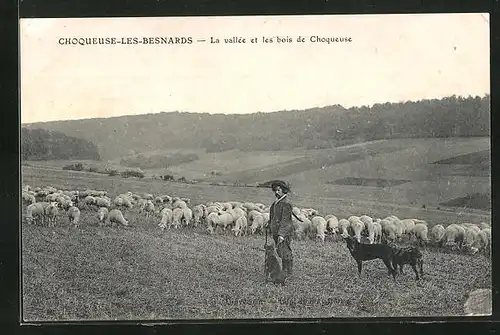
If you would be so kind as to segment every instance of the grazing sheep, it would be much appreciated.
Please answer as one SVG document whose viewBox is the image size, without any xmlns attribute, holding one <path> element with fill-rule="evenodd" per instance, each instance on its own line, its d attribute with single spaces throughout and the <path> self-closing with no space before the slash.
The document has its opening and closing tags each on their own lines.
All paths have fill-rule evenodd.
<svg viewBox="0 0 500 335">
<path fill-rule="evenodd" d="M 176 229 L 180 227 L 181 225 L 181 221 L 183 217 L 184 213 L 182 209 L 178 207 L 177 207 L 173 209 L 173 213 L 172 218 L 173 216 L 172 223 L 173 225 Z"/>
<path fill-rule="evenodd" d="M 218 227 L 223 227 L 221 228 L 225 231 L 227 227 L 230 227 L 233 223 L 233 217 L 228 213 L 219 214 L 215 213 L 210 213 L 208 217 L 207 218 L 207 229 L 211 235 L 212 233 L 213 235 L 215 229 Z M 255 218 L 254 221 L 255 223 Z"/>
<path fill-rule="evenodd" d="M 415 221 L 412 219 L 404 219 L 400 221 L 404 228 L 405 233 L 411 241 L 411 238 L 415 236 L 414 227 L 415 229 Z"/>
<path fill-rule="evenodd" d="M 74 224 L 75 228 L 77 228 L 79 224 L 80 216 L 80 210 L 76 207 L 72 206 L 67 210 L 67 214 L 69 219 L 69 223 L 72 224 Z"/>
<path fill-rule="evenodd" d="M 339 232 L 339 221 L 336 216 L 332 215 L 329 215 L 326 217 L 325 218 L 327 222 L 327 231 L 333 234 L 338 234 Z"/>
<path fill-rule="evenodd" d="M 56 201 L 62 209 L 67 210 L 74 205 L 73 204 L 73 203 L 69 197 L 65 197 L 61 196 L 56 199 Z"/>
<path fill-rule="evenodd" d="M 111 202 L 107 198 L 99 197 L 97 198 L 95 198 L 95 205 L 97 205 L 99 207 L 105 207 L 110 208 L 111 206 Z"/>
<path fill-rule="evenodd" d="M 295 234 L 296 238 L 299 239 L 303 239 L 309 232 L 313 230 L 312 222 L 309 219 L 306 215 L 306 214 L 301 211 L 297 207 L 293 207 L 292 210 L 293 215 L 292 216 L 292 222 L 294 226 Z"/>
<path fill-rule="evenodd" d="M 485 253 L 485 254 L 489 254 L 491 251 L 491 229 L 489 228 L 485 228 L 480 231 L 477 235 L 476 240 L 474 244 L 473 251 L 473 253 L 476 253 L 477 251 L 481 251 Z"/>
<path fill-rule="evenodd" d="M 147 219 L 152 215 L 154 215 L 155 207 L 152 201 L 151 200 L 147 200 L 142 209 L 143 212 L 145 212 L 146 218 Z"/>
<path fill-rule="evenodd" d="M 108 217 L 108 208 L 104 207 L 100 207 L 98 211 L 99 226 L 103 226 L 107 217 Z"/>
<path fill-rule="evenodd" d="M 235 223 L 234 228 L 232 228 L 232 231 L 234 231 L 236 237 L 237 236 L 239 235 L 242 236 L 246 233 L 247 227 L 247 220 L 245 216 L 242 216 L 238 218 Z"/>
<path fill-rule="evenodd" d="M 43 206 L 42 203 L 35 203 L 27 206 L 26 211 L 26 221 L 30 224 L 34 223 L 35 224 L 39 224 L 37 223 L 43 224 L 45 211 Z"/>
<path fill-rule="evenodd" d="M 34 195 L 31 194 L 26 191 L 27 192 L 22 192 L 22 196 L 23 204 L 32 204 L 36 203 L 36 199 Z"/>
<path fill-rule="evenodd" d="M 172 206 L 175 210 L 175 208 L 185 208 L 187 207 L 187 203 L 186 202 L 179 199 L 180 200 L 176 200 L 173 204 Z"/>
<path fill-rule="evenodd" d="M 255 234 L 257 231 L 261 231 L 264 227 L 265 223 L 265 217 L 261 214 L 260 213 L 255 215 L 254 214 L 252 222 L 250 226 L 250 232 L 251 234 Z"/>
<path fill-rule="evenodd" d="M 204 217 L 204 210 L 203 205 L 198 205 L 193 207 L 192 211 L 194 222 L 194 226 L 197 227 L 201 222 Z"/>
<path fill-rule="evenodd" d="M 185 226 L 189 226 L 191 222 L 193 216 L 192 211 L 189 207 L 185 206 L 187 207 L 185 207 L 181 209 L 183 213 L 182 220 Z"/>
<path fill-rule="evenodd" d="M 374 243 L 381 243 L 382 239 L 382 227 L 379 222 L 373 222 L 374 240 L 373 244 Z"/>
<path fill-rule="evenodd" d="M 167 207 L 164 207 L 160 213 L 161 217 L 161 220 L 159 226 L 163 231 L 166 228 L 170 228 L 172 224 L 173 216 L 173 210 Z"/>
<path fill-rule="evenodd" d="M 396 224 L 393 223 L 384 219 L 380 223 L 380 224 L 382 228 L 382 242 L 385 243 L 392 243 L 396 241 L 397 237 L 397 231 Z"/>
<path fill-rule="evenodd" d="M 415 225 L 413 229 L 414 235 L 416 239 L 418 244 L 423 246 L 429 242 L 428 235 L 428 228 L 425 224 L 419 223 Z"/>
<path fill-rule="evenodd" d="M 439 224 L 437 224 L 432 228 L 431 233 L 431 241 L 436 245 L 440 247 L 442 247 L 445 242 L 445 234 L 446 230 L 443 225 Z"/>
<path fill-rule="evenodd" d="M 451 250 L 461 249 L 462 248 L 462 244 L 465 236 L 465 229 L 462 227 L 456 224 L 451 224 L 446 227 L 445 234 L 445 241 L 446 241 L 445 245 L 447 248 L 451 248 Z"/>
<path fill-rule="evenodd" d="M 51 202 L 45 209 L 45 215 L 47 219 L 49 228 L 50 226 L 54 227 L 56 223 L 57 219 L 58 215 L 59 217 L 59 212 L 58 207 L 56 202 Z"/>
<path fill-rule="evenodd" d="M 206 216 L 207 216 L 212 213 L 218 213 L 221 208 L 219 206 L 215 205 L 209 205 L 206 209 Z"/>
<path fill-rule="evenodd" d="M 315 231 L 316 235 L 315 237 L 323 242 L 324 242 L 327 229 L 327 222 L 323 217 L 319 216 L 314 216 L 311 220 L 313 231 Z"/>
<path fill-rule="evenodd" d="M 248 213 L 248 223 L 250 224 L 252 223 L 255 216 L 257 215 L 261 215 L 262 214 L 258 211 L 254 209 L 252 210 Z"/>
<path fill-rule="evenodd" d="M 341 219 L 340 221 L 339 219 L 339 228 L 341 235 L 347 235 L 350 233 L 348 233 L 350 225 L 350 223 L 349 221 L 345 219 Z"/>
<path fill-rule="evenodd" d="M 119 209 L 112 209 L 109 213 L 109 215 L 108 215 L 110 223 L 112 223 L 113 227 L 116 223 L 122 224 L 120 225 L 128 226 L 128 220 L 125 219 L 122 213 Z"/>
<path fill-rule="evenodd" d="M 352 233 L 352 235 L 357 241 L 359 244 L 361 241 L 361 234 L 364 229 L 364 225 L 362 221 L 359 219 L 358 219 L 351 217 L 353 219 L 349 221 L 350 223 L 350 229 Z"/>
<path fill-rule="evenodd" d="M 360 221 L 362 221 L 364 225 L 364 232 L 366 232 L 366 236 L 367 234 L 369 244 L 373 244 L 375 239 L 375 232 L 373 224 L 373 219 L 370 217 L 366 215 L 364 215 L 360 217 Z"/>
<path fill-rule="evenodd" d="M 254 204 L 249 202 L 245 202 L 243 205 L 243 206 L 248 212 L 252 211 L 256 210 L 254 211 L 259 211 L 259 207 Z"/>
<path fill-rule="evenodd" d="M 474 249 L 474 245 L 477 239 L 479 234 L 482 230 L 475 225 L 469 225 L 471 226 L 465 228 L 465 233 L 463 245 L 463 250 L 470 252 L 475 253 L 479 250 Z"/>
</svg>

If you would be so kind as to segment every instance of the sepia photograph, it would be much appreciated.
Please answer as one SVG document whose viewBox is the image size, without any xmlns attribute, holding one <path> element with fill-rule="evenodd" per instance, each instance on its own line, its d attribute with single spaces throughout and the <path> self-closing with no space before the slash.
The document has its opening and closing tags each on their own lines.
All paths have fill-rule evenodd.
<svg viewBox="0 0 500 335">
<path fill-rule="evenodd" d="M 490 17 L 488 13 L 422 14 L 64 18 L 22 18 L 19 23 L 20 67 L 20 279 L 21 323 L 90 321 L 263 320 L 477 316 L 492 315 L 490 87 Z"/>
</svg>

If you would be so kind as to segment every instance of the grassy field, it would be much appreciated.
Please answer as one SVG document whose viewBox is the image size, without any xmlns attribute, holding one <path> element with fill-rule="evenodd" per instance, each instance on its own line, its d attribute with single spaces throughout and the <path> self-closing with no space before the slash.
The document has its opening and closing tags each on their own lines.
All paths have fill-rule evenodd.
<svg viewBox="0 0 500 335">
<path fill-rule="evenodd" d="M 472 256 L 440 252 L 432 249 L 424 250 L 425 278 L 416 284 L 412 270 L 407 268 L 405 274 L 391 281 L 381 260 L 365 262 L 362 277 L 356 275 L 356 266 L 343 242 L 328 240 L 324 243 L 294 241 L 295 273 L 284 288 L 263 283 L 263 253 L 256 249 L 263 247 L 264 236 L 235 237 L 231 235 L 217 234 L 209 237 L 201 228 L 185 228 L 161 232 L 154 219 L 146 220 L 133 213 L 128 214 L 132 226 L 124 228 L 97 227 L 95 213 L 83 211 L 83 225 L 77 229 L 69 226 L 66 219 L 59 226 L 52 228 L 22 224 L 23 317 L 25 321 L 46 320 L 186 319 L 225 318 L 279 318 L 410 316 L 438 316 L 463 314 L 462 307 L 471 289 L 491 287 L 491 262 L 483 255 Z"/>
<path fill-rule="evenodd" d="M 371 141 L 331 149 L 278 151 L 274 152 L 243 152 L 236 150 L 210 154 L 198 152 L 200 159 L 166 169 L 157 169 L 145 170 L 147 176 L 160 175 L 166 173 L 193 179 L 207 183 L 218 182 L 255 184 L 273 179 L 285 179 L 291 182 L 297 199 L 314 198 L 325 198 L 349 201 L 366 201 L 370 202 L 432 208 L 442 207 L 446 204 L 460 203 L 460 199 L 474 193 L 489 198 L 491 192 L 490 163 L 488 156 L 490 146 L 489 138 L 430 138 L 426 139 L 406 139 Z M 345 178 L 378 179 L 384 187 L 369 185 L 339 185 L 334 182 Z M 66 161 L 28 162 L 34 167 L 58 169 L 72 162 Z M 108 166 L 122 170 L 127 169 L 118 165 L 117 161 L 96 163 L 95 165 Z M 482 210 L 487 214 L 491 209 L 491 203 L 480 201 L 477 209 Z M 396 180 L 409 180 L 409 182 L 391 185 Z M 220 171 L 220 176 L 211 175 L 211 171 Z"/>
<path fill-rule="evenodd" d="M 82 211 L 82 226 L 77 229 L 68 226 L 66 217 L 60 226 L 52 228 L 22 224 L 23 316 L 25 321 L 44 320 L 225 318 L 403 316 L 461 315 L 463 305 L 470 291 L 477 288 L 491 288 L 491 260 L 483 255 L 472 256 L 424 249 L 425 279 L 417 284 L 410 268 L 394 282 L 388 277 L 384 264 L 379 260 L 365 263 L 362 277 L 358 279 L 355 263 L 342 242 L 328 240 L 324 243 L 309 241 L 294 241 L 295 275 L 284 288 L 263 283 L 263 252 L 255 249 L 264 246 L 264 236 L 235 237 L 231 235 L 207 235 L 202 228 L 159 231 L 158 218 L 146 220 L 133 212 L 127 213 L 132 225 L 126 228 L 97 227 L 95 212 Z M 257 201 L 270 204 L 274 199 L 269 189 L 243 187 L 213 186 L 202 184 L 189 185 L 152 180 L 126 179 L 85 172 L 63 171 L 56 168 L 38 168 L 22 166 L 22 180 L 33 187 L 51 185 L 59 189 L 106 189 L 111 197 L 127 191 L 191 197 L 193 204 L 217 200 Z M 340 217 L 364 214 L 381 217 L 393 214 L 401 218 L 413 217 L 425 219 L 430 223 L 474 222 L 491 220 L 489 213 L 478 211 L 424 209 L 406 204 L 394 204 L 365 200 L 361 194 L 357 200 L 316 196 L 308 196 L 298 187 L 299 196 L 292 196 L 290 201 L 299 206 L 318 208 L 323 215 L 332 213 Z"/>
</svg>

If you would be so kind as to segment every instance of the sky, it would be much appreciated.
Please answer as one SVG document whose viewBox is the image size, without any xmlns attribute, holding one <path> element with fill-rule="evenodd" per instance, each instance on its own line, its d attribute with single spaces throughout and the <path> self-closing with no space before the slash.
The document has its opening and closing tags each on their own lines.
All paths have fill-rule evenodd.
<svg viewBox="0 0 500 335">
<path fill-rule="evenodd" d="M 357 15 L 218 17 L 122 18 L 66 18 L 20 19 L 21 63 L 21 123 L 65 120 L 176 111 L 231 114 L 303 109 L 339 104 L 347 108 L 378 103 L 438 98 L 454 95 L 472 96 L 489 94 L 490 81 L 489 14 L 468 14 Z M 89 38 L 93 37 L 114 37 L 118 40 L 129 37 L 192 37 L 192 44 L 170 44 L 60 45 L 60 38 Z M 352 42 L 312 43 L 310 36 L 329 38 L 350 37 Z M 293 43 L 264 43 L 262 38 L 291 37 Z M 224 38 L 244 37 L 247 43 L 225 44 Z M 210 37 L 219 39 L 221 43 L 210 43 Z M 296 42 L 299 36 L 305 37 L 305 42 Z M 251 38 L 257 38 L 257 43 L 251 43 Z"/>
</svg>

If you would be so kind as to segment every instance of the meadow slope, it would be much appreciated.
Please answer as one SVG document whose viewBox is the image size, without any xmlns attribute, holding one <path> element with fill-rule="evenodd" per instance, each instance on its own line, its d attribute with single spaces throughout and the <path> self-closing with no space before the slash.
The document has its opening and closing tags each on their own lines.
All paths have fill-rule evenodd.
<svg viewBox="0 0 500 335">
<path fill-rule="evenodd" d="M 47 320 L 184 319 L 227 318 L 288 318 L 406 316 L 450 316 L 463 314 L 462 307 L 471 289 L 491 287 L 491 262 L 483 255 L 472 256 L 439 252 L 431 249 L 424 250 L 425 272 L 424 280 L 417 283 L 411 270 L 407 266 L 405 274 L 394 282 L 388 275 L 384 264 L 379 260 L 365 263 L 362 278 L 357 277 L 356 267 L 343 242 L 328 240 L 324 243 L 294 241 L 295 273 L 285 287 L 263 284 L 263 253 L 264 235 L 235 238 L 226 234 L 207 235 L 202 227 L 160 231 L 153 220 L 146 220 L 130 212 L 131 226 L 126 228 L 98 227 L 95 222 L 95 215 L 84 211 L 82 228 L 70 227 L 66 222 L 55 228 L 23 224 L 22 231 L 23 314 L 24 321 Z"/>
<path fill-rule="evenodd" d="M 95 212 L 82 210 L 82 226 L 77 229 L 68 225 L 67 218 L 61 219 L 62 223 L 54 228 L 22 224 L 23 317 L 25 321 L 46 320 L 226 318 L 401 316 L 461 315 L 463 306 L 469 292 L 477 288 L 491 288 L 491 260 L 484 256 L 447 253 L 430 248 L 424 249 L 425 279 L 417 284 L 410 269 L 395 282 L 390 279 L 381 261 L 366 262 L 361 279 L 357 277 L 355 265 L 343 242 L 328 240 L 323 243 L 308 241 L 294 241 L 295 275 L 284 288 L 263 283 L 263 253 L 264 235 L 237 237 L 222 234 L 208 235 L 202 227 L 162 231 L 157 226 L 159 218 L 145 219 L 134 212 L 127 213 L 131 226 L 125 228 L 97 227 Z M 217 200 L 224 201 L 234 200 L 272 203 L 273 197 L 268 189 L 243 187 L 213 186 L 202 184 L 189 185 L 152 180 L 139 180 L 110 177 L 93 173 L 22 166 L 22 182 L 34 187 L 51 185 L 59 189 L 106 189 L 110 197 L 128 191 L 191 197 L 193 204 Z M 364 214 L 381 217 L 393 214 L 401 218 L 416 217 L 428 220 L 429 224 L 487 221 L 491 218 L 484 212 L 457 212 L 367 201 L 316 197 L 291 198 L 299 206 L 315 207 L 323 214 L 333 213 L 340 217 Z"/>
</svg>

